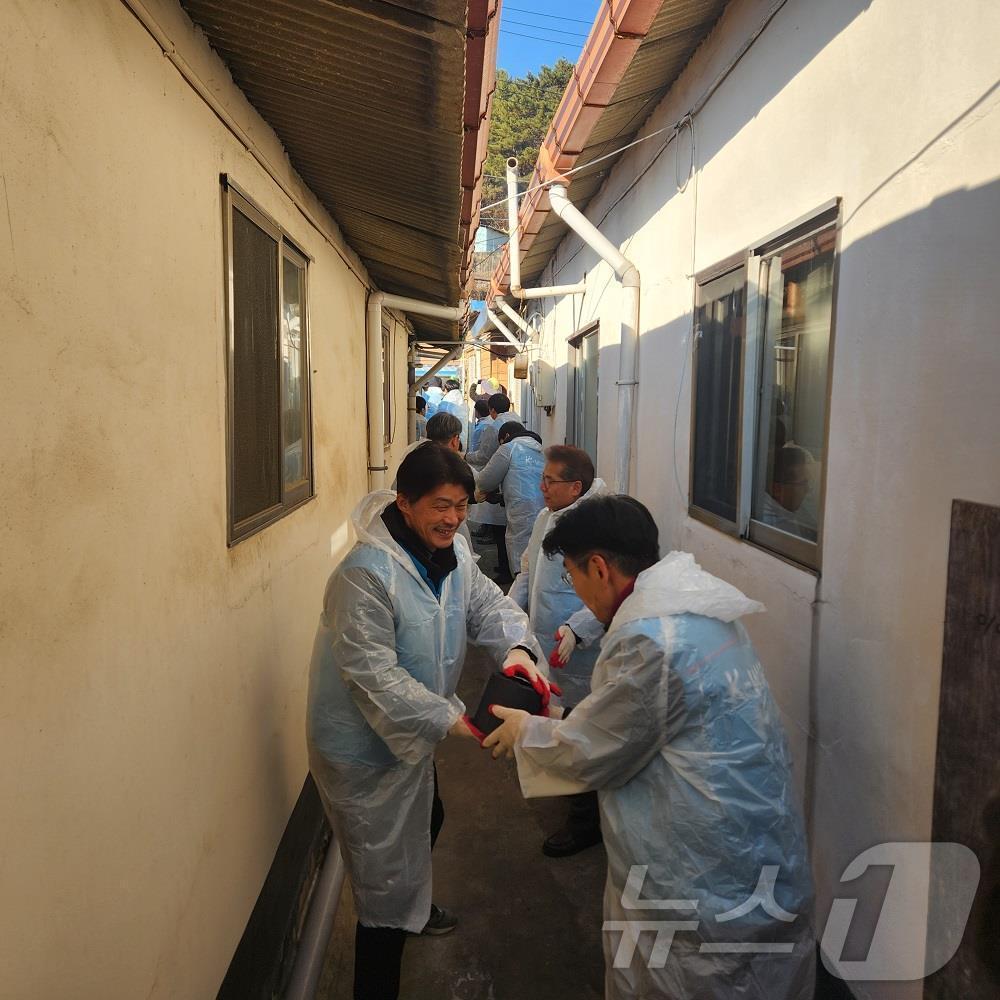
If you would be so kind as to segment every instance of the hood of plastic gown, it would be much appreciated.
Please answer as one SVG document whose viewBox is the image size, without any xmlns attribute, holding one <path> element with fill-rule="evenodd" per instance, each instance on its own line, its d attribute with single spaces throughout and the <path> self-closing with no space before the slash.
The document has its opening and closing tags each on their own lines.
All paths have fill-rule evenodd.
<svg viewBox="0 0 1000 1000">
<path fill-rule="evenodd" d="M 765 611 L 764 605 L 747 597 L 737 588 L 705 571 L 696 563 L 692 554 L 674 550 L 653 566 L 639 574 L 632 594 L 625 600 L 615 616 L 609 628 L 611 632 L 629 622 L 646 618 L 655 618 L 684 614 L 694 614 L 731 622 L 745 615 Z"/>
</svg>

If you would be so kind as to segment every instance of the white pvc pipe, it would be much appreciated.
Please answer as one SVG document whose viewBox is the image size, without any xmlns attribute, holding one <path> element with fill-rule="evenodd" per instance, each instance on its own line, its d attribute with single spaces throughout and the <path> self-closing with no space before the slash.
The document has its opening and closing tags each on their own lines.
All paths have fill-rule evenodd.
<svg viewBox="0 0 1000 1000">
<path fill-rule="evenodd" d="M 465 314 L 466 307 L 464 303 L 457 306 L 445 306 L 381 292 L 374 292 L 369 296 L 366 325 L 368 426 L 368 456 L 369 488 L 373 491 L 382 487 L 386 470 L 384 449 L 383 392 L 383 374 L 381 361 L 382 307 L 459 322 Z"/>
<path fill-rule="evenodd" d="M 570 294 L 584 294 L 586 290 L 585 282 L 574 285 L 525 289 L 521 287 L 519 230 L 518 219 L 518 207 L 517 158 L 511 156 L 507 161 L 506 173 L 509 244 L 510 293 L 520 299 L 531 299 Z"/>
<path fill-rule="evenodd" d="M 345 869 L 336 839 L 331 839 L 318 883 L 314 891 L 293 967 L 290 983 L 284 995 L 285 1000 L 313 1000 L 323 967 L 337 911 L 339 899 L 345 876 Z"/>
<path fill-rule="evenodd" d="M 512 293 L 516 295 L 515 289 L 521 289 L 518 211 L 517 157 L 509 157 L 506 166 L 507 204 L 509 243 L 509 260 L 510 284 Z"/>
<path fill-rule="evenodd" d="M 494 303 L 523 331 L 525 335 L 530 337 L 532 333 L 531 329 L 524 319 L 502 298 L 497 298 Z"/>
<path fill-rule="evenodd" d="M 518 340 L 497 315 L 488 307 L 486 307 L 486 313 L 491 324 L 520 352 L 523 348 L 522 342 Z"/>
<path fill-rule="evenodd" d="M 632 427 L 638 372 L 640 277 L 637 267 L 630 261 L 570 202 L 564 185 L 554 184 L 549 189 L 550 204 L 557 215 L 611 266 L 622 284 L 622 308 L 620 349 L 618 413 L 618 443 L 616 451 L 615 489 L 621 493 L 629 492 L 631 455 Z"/>
<path fill-rule="evenodd" d="M 515 294 L 523 300 L 529 300 L 557 296 L 577 294 L 584 294 L 587 288 L 586 283 L 582 282 L 572 285 L 550 286 L 534 287 L 526 289 L 522 288 Z"/>
</svg>

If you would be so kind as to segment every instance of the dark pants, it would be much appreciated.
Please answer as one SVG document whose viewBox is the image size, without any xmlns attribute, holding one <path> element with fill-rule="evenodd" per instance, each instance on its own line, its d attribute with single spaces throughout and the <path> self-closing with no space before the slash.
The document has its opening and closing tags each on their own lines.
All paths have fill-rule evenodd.
<svg viewBox="0 0 1000 1000">
<path fill-rule="evenodd" d="M 506 531 L 506 527 L 502 525 L 491 525 L 493 539 L 497 548 L 498 575 L 511 577 L 513 575 L 509 563 L 505 539 Z"/>
<path fill-rule="evenodd" d="M 566 797 L 569 804 L 569 812 L 567 820 L 567 827 L 574 836 L 584 840 L 600 830 L 600 819 L 598 799 L 596 791 L 590 791 L 574 794 Z M 563 718 L 569 717 L 572 707 L 565 707 Z"/>
<path fill-rule="evenodd" d="M 354 1000 L 397 1000 L 400 982 L 401 963 L 407 932 L 399 928 L 383 927 L 367 927 L 358 922 L 356 928 L 355 947 Z M 444 821 L 443 805 L 439 796 L 436 766 L 434 772 L 434 789 L 430 828 L 431 848 L 435 844 Z"/>
<path fill-rule="evenodd" d="M 567 825 L 571 832 L 580 839 L 584 839 L 600 830 L 600 818 L 597 792 L 589 791 L 568 796 L 569 810 Z"/>
</svg>

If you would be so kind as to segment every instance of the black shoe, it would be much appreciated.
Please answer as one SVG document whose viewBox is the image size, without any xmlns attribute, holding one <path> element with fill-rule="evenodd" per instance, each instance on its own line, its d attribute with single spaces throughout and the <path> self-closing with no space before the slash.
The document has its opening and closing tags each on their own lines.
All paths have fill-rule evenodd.
<svg viewBox="0 0 1000 1000">
<path fill-rule="evenodd" d="M 440 936 L 452 932 L 457 926 L 458 918 L 446 910 L 432 903 L 430 917 L 420 934 L 430 936 Z"/>
<path fill-rule="evenodd" d="M 542 847 L 543 854 L 552 858 L 569 857 L 604 841 L 600 829 L 584 832 L 576 832 L 564 827 L 545 840 Z"/>
</svg>

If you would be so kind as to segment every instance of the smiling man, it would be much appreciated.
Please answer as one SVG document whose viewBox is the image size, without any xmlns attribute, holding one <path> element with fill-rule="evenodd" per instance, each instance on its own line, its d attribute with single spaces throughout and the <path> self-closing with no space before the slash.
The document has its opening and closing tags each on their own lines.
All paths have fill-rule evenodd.
<svg viewBox="0 0 1000 1000">
<path fill-rule="evenodd" d="M 609 867 L 603 908 L 607 1000 L 672 996 L 692 1000 L 812 1000 L 814 985 L 814 945 L 811 923 L 812 886 L 804 833 L 784 734 L 759 661 L 739 618 L 765 609 L 735 588 L 701 569 L 689 553 L 673 552 L 660 560 L 657 528 L 645 506 L 628 496 L 587 499 L 561 517 L 542 543 L 546 555 L 560 555 L 576 593 L 606 629 L 593 675 L 592 691 L 564 721 L 535 717 L 514 709 L 493 707 L 505 723 L 486 738 L 483 745 L 515 756 L 522 790 L 527 797 L 597 790 Z M 676 937 L 662 935 L 676 920 Z"/>
<path fill-rule="evenodd" d="M 367 495 L 353 515 L 358 542 L 329 579 L 313 651 L 307 723 L 311 769 L 349 872 L 357 915 L 354 998 L 390 1000 L 398 995 L 401 958 L 407 933 L 443 934 L 455 928 L 457 920 L 431 902 L 431 849 L 444 820 L 432 754 L 446 736 L 473 738 L 455 692 L 469 638 L 485 649 L 508 671 L 526 675 L 547 698 L 544 663 L 524 612 L 477 569 L 467 542 L 458 535 L 474 485 L 471 471 L 459 454 L 428 444 L 407 455 L 397 473 L 397 492 L 379 491 Z"/>
</svg>

